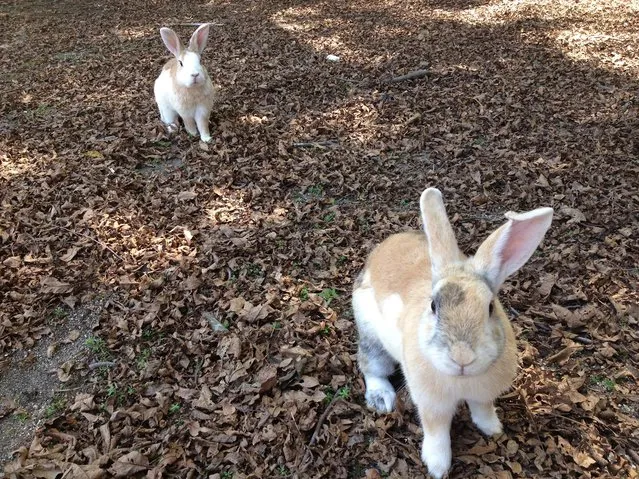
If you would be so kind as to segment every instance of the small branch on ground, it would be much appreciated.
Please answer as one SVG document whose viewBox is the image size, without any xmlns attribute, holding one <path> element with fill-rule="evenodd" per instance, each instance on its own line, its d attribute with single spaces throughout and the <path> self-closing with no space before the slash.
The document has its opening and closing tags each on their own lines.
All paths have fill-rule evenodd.
<svg viewBox="0 0 639 479">
<path fill-rule="evenodd" d="M 107 250 L 122 262 L 126 261 L 112 249 L 108 246 L 102 242 L 92 237 L 60 225 L 54 225 L 55 228 L 59 228 L 79 236 L 86 238 L 102 247 Z"/>
<path fill-rule="evenodd" d="M 82 389 L 82 386 L 79 387 L 62 389 L 55 389 L 54 392 L 57 393 L 63 393 L 75 391 Z"/>
<path fill-rule="evenodd" d="M 179 26 L 193 26 L 198 27 L 206 23 L 207 23 L 212 26 L 222 26 L 225 24 L 221 23 L 215 23 L 209 22 L 206 22 L 202 23 L 177 23 L 172 25 Z"/>
<path fill-rule="evenodd" d="M 408 80 L 420 78 L 427 76 L 430 73 L 429 70 L 422 69 L 416 70 L 400 76 L 392 78 L 385 83 L 395 83 Z"/>
<path fill-rule="evenodd" d="M 195 366 L 194 377 L 194 382 L 197 386 L 198 383 L 199 375 L 201 371 L 202 365 L 203 363 L 201 359 L 198 359 L 196 362 Z"/>
<path fill-rule="evenodd" d="M 340 396 L 335 396 L 328 405 L 323 413 L 320 417 L 318 421 L 312 436 L 309 443 L 309 446 L 313 446 L 316 442 L 321 428 L 323 424 L 326 420 L 332 409 L 336 403 L 343 400 Z"/>
<path fill-rule="evenodd" d="M 98 362 L 92 363 L 88 365 L 89 370 L 92 370 L 103 367 L 113 367 L 117 364 L 115 362 L 107 361 L 101 361 L 103 362 Z"/>
<path fill-rule="evenodd" d="M 335 147 L 339 145 L 339 142 L 336 140 L 324 140 L 326 141 L 308 142 L 302 142 L 292 143 L 291 147 L 298 148 L 321 148 L 323 149 L 329 147 Z"/>
<path fill-rule="evenodd" d="M 516 386 L 515 390 L 519 397 L 520 401 L 522 401 L 524 405 L 526 410 L 526 414 L 529 420 L 529 424 L 531 425 L 534 432 L 540 439 L 539 433 L 539 429 L 535 420 L 534 416 L 530 410 L 526 396 L 520 388 Z"/>
</svg>

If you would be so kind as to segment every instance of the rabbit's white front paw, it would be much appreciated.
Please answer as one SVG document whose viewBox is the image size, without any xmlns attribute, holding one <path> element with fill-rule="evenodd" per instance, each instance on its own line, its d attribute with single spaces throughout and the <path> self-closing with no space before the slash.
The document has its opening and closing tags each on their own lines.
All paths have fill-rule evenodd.
<svg viewBox="0 0 639 479">
<path fill-rule="evenodd" d="M 170 123 L 166 125 L 166 126 L 168 133 L 171 134 L 177 132 L 179 129 L 179 127 L 177 123 Z"/>
<path fill-rule="evenodd" d="M 475 424 L 486 436 L 491 436 L 503 433 L 503 428 L 501 422 L 498 417 L 494 406 L 492 402 L 488 403 L 479 403 L 468 401 L 469 408 L 471 412 L 472 419 Z"/>
<path fill-rule="evenodd" d="M 503 433 L 503 428 L 501 423 L 496 414 L 491 418 L 473 418 L 474 422 L 477 426 L 485 435 L 490 436 L 497 435 Z"/>
<path fill-rule="evenodd" d="M 201 135 L 201 141 L 208 143 L 212 140 L 212 136 L 210 135 Z"/>
<path fill-rule="evenodd" d="M 422 448 L 422 460 L 426 465 L 431 476 L 436 479 L 440 479 L 445 476 L 451 467 L 452 459 L 452 453 L 450 445 L 450 437 L 447 430 L 445 436 L 433 435 L 425 436 Z"/>
<path fill-rule="evenodd" d="M 382 413 L 388 413 L 393 411 L 395 402 L 396 394 L 392 385 L 388 379 L 372 377 L 366 377 L 366 392 L 365 396 L 368 406 Z"/>
</svg>

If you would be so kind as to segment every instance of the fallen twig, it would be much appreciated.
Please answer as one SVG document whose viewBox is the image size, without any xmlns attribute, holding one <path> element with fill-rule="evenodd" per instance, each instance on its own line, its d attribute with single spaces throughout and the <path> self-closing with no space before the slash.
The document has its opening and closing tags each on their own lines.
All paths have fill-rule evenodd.
<svg viewBox="0 0 639 479">
<path fill-rule="evenodd" d="M 336 403 L 343 400 L 340 396 L 335 396 L 328 405 L 325 410 L 320 417 L 318 421 L 312 436 L 309 443 L 309 446 L 313 446 L 316 442 L 321 428 L 330 413 L 332 409 Z"/>
<path fill-rule="evenodd" d="M 177 23 L 172 25 L 179 26 L 194 26 L 198 27 L 206 23 L 207 23 L 212 26 L 222 26 L 225 24 L 221 23 L 204 22 L 200 23 Z"/>
<path fill-rule="evenodd" d="M 307 142 L 300 142 L 292 143 L 291 147 L 298 148 L 310 148 L 314 147 L 319 148 L 323 148 L 333 146 L 337 146 L 339 143 L 335 140 L 325 140 L 327 141 Z"/>
<path fill-rule="evenodd" d="M 202 365 L 202 360 L 200 359 L 199 358 L 196 362 L 195 366 L 194 377 L 194 382 L 197 386 L 198 383 L 199 375 L 201 371 Z"/>
<path fill-rule="evenodd" d="M 530 426 L 531 425 L 534 432 L 538 439 L 540 440 L 539 429 L 536 422 L 533 414 L 529 407 L 527 399 L 521 388 L 517 387 L 515 389 L 520 399 L 524 404 L 529 421 Z"/>
<path fill-rule="evenodd" d="M 418 70 L 412 71 L 404 75 L 392 78 L 386 82 L 388 83 L 395 83 L 408 80 L 420 78 L 427 76 L 430 73 L 429 70 L 422 69 Z"/>
<path fill-rule="evenodd" d="M 107 250 L 111 253 L 122 262 L 125 262 L 124 258 L 118 255 L 115 251 L 105 244 L 97 240 L 92 237 L 87 235 L 65 227 L 60 225 L 54 225 L 55 228 L 59 228 L 69 232 L 88 239 L 101 246 Z"/>
<path fill-rule="evenodd" d="M 103 362 L 98 362 L 92 363 L 88 366 L 89 370 L 93 370 L 102 367 L 113 367 L 117 364 L 115 362 L 107 361 L 101 361 Z"/>
<path fill-rule="evenodd" d="M 82 386 L 79 387 L 62 389 L 55 389 L 54 392 L 57 393 L 63 393 L 70 392 L 82 389 Z"/>
<path fill-rule="evenodd" d="M 385 430 L 384 429 L 380 429 L 380 430 L 383 434 L 394 442 L 403 449 L 406 450 L 410 451 L 411 449 L 408 445 L 402 442 L 389 433 Z"/>
</svg>

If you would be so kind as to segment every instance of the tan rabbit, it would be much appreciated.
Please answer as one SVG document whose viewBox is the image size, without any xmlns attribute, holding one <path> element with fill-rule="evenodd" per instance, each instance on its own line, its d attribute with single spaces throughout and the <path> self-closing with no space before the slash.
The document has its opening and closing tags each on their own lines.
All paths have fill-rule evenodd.
<svg viewBox="0 0 639 479">
<path fill-rule="evenodd" d="M 209 117 L 215 101 L 216 92 L 206 69 L 201 63 L 201 56 L 207 42 L 210 24 L 203 24 L 192 34 L 188 48 L 184 49 L 179 39 L 173 30 L 166 28 L 160 28 L 161 37 L 167 48 L 175 57 L 165 64 L 161 73 L 154 83 L 154 93 L 161 117 L 170 132 L 176 131 L 178 127 L 177 118 L 181 117 L 188 133 L 196 137 L 199 131 L 201 141 L 208 142 L 212 139 L 209 130 Z"/>
<path fill-rule="evenodd" d="M 485 435 L 501 434 L 502 426 L 494 408 L 494 400 L 511 386 L 517 370 L 517 352 L 513 328 L 497 297 L 502 282 L 527 261 L 541 242 L 552 221 L 553 209 L 541 208 L 525 213 L 506 213 L 508 221 L 483 242 L 473 257 L 465 257 L 459 249 L 439 191 L 431 187 L 422 193 L 420 203 L 424 232 L 401 233 L 391 236 L 374 249 L 356 282 L 352 302 L 359 333 L 358 361 L 366 382 L 366 399 L 369 406 L 383 412 L 391 412 L 394 407 L 396 393 L 388 378 L 395 371 L 397 364 L 401 365 L 413 401 L 417 407 L 424 434 L 421 456 L 431 475 L 438 479 L 446 474 L 451 465 L 450 425 L 459 402 L 467 401 L 473 421 Z"/>
</svg>

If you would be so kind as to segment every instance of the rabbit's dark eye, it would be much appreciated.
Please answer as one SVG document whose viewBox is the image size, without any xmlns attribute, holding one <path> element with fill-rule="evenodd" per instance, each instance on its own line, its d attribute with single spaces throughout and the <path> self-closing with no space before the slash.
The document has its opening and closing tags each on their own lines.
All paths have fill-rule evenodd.
<svg viewBox="0 0 639 479">
<path fill-rule="evenodd" d="M 434 301 L 431 301 L 431 310 L 433 314 L 436 314 L 437 310 L 436 305 Z"/>
<path fill-rule="evenodd" d="M 178 60 L 179 65 L 180 65 L 182 68 L 183 64 L 181 60 Z"/>
<path fill-rule="evenodd" d="M 492 301 L 489 305 L 489 315 L 492 315 L 494 310 L 494 306 Z"/>
</svg>

